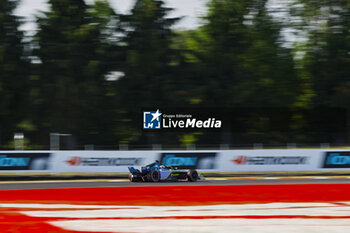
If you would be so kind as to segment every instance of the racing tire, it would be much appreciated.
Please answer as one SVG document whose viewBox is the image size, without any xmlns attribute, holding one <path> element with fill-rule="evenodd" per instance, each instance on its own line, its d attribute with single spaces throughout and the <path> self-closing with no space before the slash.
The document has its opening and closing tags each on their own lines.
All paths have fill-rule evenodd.
<svg viewBox="0 0 350 233">
<path fill-rule="evenodd" d="M 198 172 L 196 170 L 192 169 L 188 171 L 187 175 L 188 181 L 192 182 L 196 182 L 199 178 Z"/>
<path fill-rule="evenodd" d="M 147 180 L 151 182 L 159 182 L 160 180 L 160 172 L 157 170 L 151 170 L 147 175 Z"/>
</svg>

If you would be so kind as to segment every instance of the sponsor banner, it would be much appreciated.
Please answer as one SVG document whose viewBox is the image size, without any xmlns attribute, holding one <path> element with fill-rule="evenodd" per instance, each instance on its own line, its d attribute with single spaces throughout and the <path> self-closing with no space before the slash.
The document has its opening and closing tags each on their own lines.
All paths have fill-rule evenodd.
<svg viewBox="0 0 350 233">
<path fill-rule="evenodd" d="M 64 151 L 60 152 L 56 152 L 55 161 L 53 168 L 53 172 L 119 172 L 128 172 L 128 167 L 134 166 L 138 167 L 154 162 L 158 157 L 155 152 L 149 151 Z"/>
<path fill-rule="evenodd" d="M 232 150 L 228 151 L 221 151 L 220 161 L 218 161 L 220 171 L 290 171 L 310 171 L 319 170 L 320 154 L 320 150 Z"/>
<path fill-rule="evenodd" d="M 163 165 L 176 167 L 180 169 L 203 169 L 207 170 L 216 169 L 217 167 L 216 163 L 217 153 L 215 152 L 180 152 L 182 153 L 175 152 L 177 153 L 171 152 L 167 152 L 165 153 L 161 153 L 161 157 L 160 161 Z"/>
<path fill-rule="evenodd" d="M 323 168 L 350 168 L 350 151 L 333 151 L 331 152 L 326 152 L 325 155 L 324 159 Z"/>
<path fill-rule="evenodd" d="M 133 166 L 142 165 L 142 161 L 144 159 L 140 157 L 130 158 L 124 158 L 116 157 L 118 158 L 110 157 L 84 157 L 74 156 L 76 157 L 71 157 L 71 159 L 66 161 L 65 162 L 72 166 Z"/>
<path fill-rule="evenodd" d="M 12 171 L 24 171 L 31 170 L 29 171 L 45 170 L 49 170 L 50 168 L 49 164 L 50 165 L 49 161 L 51 153 L 28 153 L 22 152 L 24 153 L 4 152 L 0 152 L 0 171 L 7 171 L 11 170 Z"/>
<path fill-rule="evenodd" d="M 232 161 L 236 163 L 236 164 L 241 165 L 294 165 L 307 164 L 307 162 L 309 158 L 308 156 L 287 156 L 289 157 L 283 156 L 250 156 L 252 157 L 246 156 L 238 156 L 237 158 Z"/>
</svg>

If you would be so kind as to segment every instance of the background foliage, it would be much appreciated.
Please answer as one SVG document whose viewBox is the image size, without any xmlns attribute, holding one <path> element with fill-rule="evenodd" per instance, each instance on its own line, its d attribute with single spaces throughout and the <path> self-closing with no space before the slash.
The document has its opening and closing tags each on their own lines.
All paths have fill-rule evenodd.
<svg viewBox="0 0 350 233">
<path fill-rule="evenodd" d="M 290 142 L 307 144 L 326 142 L 339 145 L 347 144 L 350 139 L 349 105 L 350 99 L 350 0 L 301 0 L 289 1 L 288 7 L 272 8 L 267 0 L 210 0 L 207 6 L 207 12 L 201 19 L 202 25 L 194 30 L 174 30 L 174 26 L 182 18 L 169 18 L 170 9 L 160 0 L 137 0 L 129 14 L 117 14 L 106 0 L 98 0 L 89 5 L 82 0 L 49 0 L 49 10 L 36 16 L 37 30 L 33 36 L 28 37 L 18 28 L 25 22 L 14 14 L 18 0 L 0 0 L 0 145 L 4 148 L 12 144 L 14 132 L 24 132 L 28 148 L 45 149 L 49 143 L 49 132 L 68 133 L 72 135 L 66 139 L 65 146 L 72 149 L 88 144 L 113 146 L 121 144 L 140 145 L 152 144 L 173 145 L 214 145 L 225 144 L 232 145 L 257 143 L 272 144 L 282 144 Z M 229 123 L 219 132 L 142 132 L 140 117 L 143 109 L 166 108 L 218 109 L 223 108 L 229 111 L 224 120 Z M 286 29 L 294 29 L 294 41 L 285 33 Z"/>
</svg>

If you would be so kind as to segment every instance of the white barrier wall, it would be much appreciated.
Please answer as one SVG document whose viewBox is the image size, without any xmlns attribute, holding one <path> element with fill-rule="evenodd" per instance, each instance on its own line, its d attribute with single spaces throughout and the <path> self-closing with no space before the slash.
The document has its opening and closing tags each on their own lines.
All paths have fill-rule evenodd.
<svg viewBox="0 0 350 233">
<path fill-rule="evenodd" d="M 327 149 L 320 149 L 316 150 L 312 149 L 304 150 L 292 149 L 290 150 L 232 150 L 180 151 L 0 151 L 0 173 L 18 173 L 33 172 L 72 173 L 81 172 L 85 173 L 106 172 L 128 172 L 128 167 L 131 166 L 139 167 L 153 162 L 158 159 L 162 164 L 182 168 L 195 168 L 201 171 L 235 172 L 279 171 L 315 171 L 350 170 L 350 150 Z"/>
</svg>

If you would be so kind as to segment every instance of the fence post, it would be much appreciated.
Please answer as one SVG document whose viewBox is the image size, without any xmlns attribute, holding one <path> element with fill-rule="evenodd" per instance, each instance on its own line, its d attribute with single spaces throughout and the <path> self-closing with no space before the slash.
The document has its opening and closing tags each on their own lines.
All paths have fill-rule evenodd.
<svg viewBox="0 0 350 233">
<path fill-rule="evenodd" d="M 84 148 L 86 150 L 94 150 L 94 145 L 85 145 Z"/>
<path fill-rule="evenodd" d="M 161 144 L 153 144 L 152 146 L 152 150 L 161 150 L 162 148 Z"/>
<path fill-rule="evenodd" d="M 191 144 L 187 145 L 187 148 L 185 149 L 190 150 L 196 150 L 196 148 L 195 144 Z"/>
<path fill-rule="evenodd" d="M 59 150 L 60 148 L 60 136 L 72 136 L 71 134 L 67 134 L 55 133 L 50 133 L 50 150 Z"/>
<path fill-rule="evenodd" d="M 287 145 L 287 149 L 296 149 L 297 145 L 296 147 L 296 143 L 288 143 Z"/>
<path fill-rule="evenodd" d="M 128 150 L 129 149 L 128 144 L 119 144 L 119 150 Z"/>
<path fill-rule="evenodd" d="M 22 133 L 15 133 L 14 136 L 14 146 L 15 150 L 24 150 L 24 134 Z"/>
<path fill-rule="evenodd" d="M 229 145 L 227 144 L 220 144 L 220 150 L 229 150 Z"/>
</svg>

